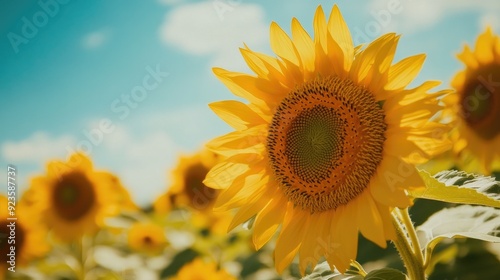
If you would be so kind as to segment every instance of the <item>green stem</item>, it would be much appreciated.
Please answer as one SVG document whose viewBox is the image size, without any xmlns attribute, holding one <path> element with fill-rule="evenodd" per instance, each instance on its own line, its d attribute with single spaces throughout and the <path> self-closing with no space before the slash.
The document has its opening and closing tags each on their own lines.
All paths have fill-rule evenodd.
<svg viewBox="0 0 500 280">
<path fill-rule="evenodd" d="M 424 259 L 423 256 L 414 226 L 409 215 L 408 208 L 404 208 L 406 209 L 398 209 L 399 211 L 400 217 L 403 223 L 410 238 L 414 253 L 418 259 L 419 263 L 424 263 Z"/>
<path fill-rule="evenodd" d="M 422 255 L 419 248 L 415 253 L 414 248 L 419 246 L 418 240 L 416 238 L 415 230 L 408 215 L 409 224 L 405 223 L 405 217 L 398 217 L 403 215 L 400 210 L 396 209 L 393 214 L 393 223 L 396 230 L 397 238 L 394 242 L 394 244 L 400 255 L 407 270 L 408 275 L 410 280 L 424 280 L 426 279 Z M 411 237 L 413 234 L 416 240 L 412 242 Z M 412 247 L 412 243 L 414 244 Z"/>
<path fill-rule="evenodd" d="M 76 255 L 76 257 L 80 265 L 79 278 L 79 279 L 84 280 L 86 279 L 86 274 L 87 270 L 86 265 L 88 249 L 89 248 L 87 240 L 85 235 L 81 237 L 80 237 L 78 241 L 76 243 L 77 250 Z"/>
</svg>

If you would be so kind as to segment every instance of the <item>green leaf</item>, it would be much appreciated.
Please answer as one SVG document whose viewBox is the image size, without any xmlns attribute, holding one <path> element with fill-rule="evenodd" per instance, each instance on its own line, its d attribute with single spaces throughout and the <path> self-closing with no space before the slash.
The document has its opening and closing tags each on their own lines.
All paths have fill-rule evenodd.
<svg viewBox="0 0 500 280">
<path fill-rule="evenodd" d="M 349 275 L 349 269 L 346 274 L 343 274 L 336 270 L 332 271 L 329 266 L 327 262 L 321 262 L 323 263 L 317 265 L 311 274 L 308 275 L 302 278 L 302 280 L 361 280 L 365 279 L 362 276 L 358 275 Z"/>
<path fill-rule="evenodd" d="M 410 195 L 416 198 L 421 198 L 441 201 L 453 203 L 482 205 L 500 208 L 500 182 L 495 181 L 495 179 L 491 177 L 470 174 L 460 171 L 442 171 L 433 176 L 425 171 L 418 171 L 427 187 L 410 191 Z"/>
<path fill-rule="evenodd" d="M 364 279 L 367 280 L 405 280 L 407 279 L 405 274 L 398 270 L 390 268 L 385 268 L 381 269 L 372 271 L 366 275 Z"/>
<path fill-rule="evenodd" d="M 491 242 L 500 242 L 500 209 L 480 206 L 462 205 L 457 207 L 444 209 L 432 215 L 429 219 L 416 229 L 421 249 L 427 248 L 426 252 L 430 253 L 435 246 L 444 238 L 471 238 Z"/>
</svg>

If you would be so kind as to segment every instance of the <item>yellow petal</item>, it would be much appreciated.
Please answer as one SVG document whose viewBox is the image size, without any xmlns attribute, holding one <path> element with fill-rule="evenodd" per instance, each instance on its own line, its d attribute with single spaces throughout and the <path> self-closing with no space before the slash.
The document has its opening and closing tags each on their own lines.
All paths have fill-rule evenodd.
<svg viewBox="0 0 500 280">
<path fill-rule="evenodd" d="M 483 33 L 477 38 L 475 51 L 474 52 L 476 56 L 478 61 L 482 64 L 486 64 L 490 63 L 495 60 L 494 59 L 494 52 L 493 54 L 494 48 L 494 38 L 492 33 L 491 28 L 488 27 L 484 33 Z"/>
<path fill-rule="evenodd" d="M 251 109 L 245 104 L 238 101 L 230 100 L 225 100 L 227 101 L 222 101 L 210 103 L 209 106 L 217 115 L 227 123 L 237 130 L 243 130 L 253 126 L 266 123 L 258 114 Z"/>
<path fill-rule="evenodd" d="M 260 80 L 254 77 L 241 73 L 232 72 L 219 68 L 213 68 L 214 74 L 218 77 L 220 81 L 224 83 L 229 90 L 237 96 L 244 98 L 257 105 L 261 107 L 265 107 L 267 106 L 264 100 L 270 100 L 270 95 L 265 91 L 258 87 L 257 85 Z"/>
<path fill-rule="evenodd" d="M 433 116 L 442 109 L 442 106 L 435 104 L 426 104 L 422 102 L 417 102 L 419 103 L 414 103 L 391 110 L 386 110 L 386 120 L 389 125 L 394 125 L 397 127 L 422 127 L 425 123 L 429 122 L 429 118 Z"/>
<path fill-rule="evenodd" d="M 244 131 L 235 131 L 213 139 L 205 145 L 206 147 L 215 153 L 220 154 L 226 157 L 230 157 L 239 154 L 251 154 L 254 159 L 264 154 L 266 149 L 265 143 L 266 135 L 263 129 L 267 127 L 267 125 L 262 125 L 260 126 L 256 126 Z"/>
<path fill-rule="evenodd" d="M 330 14 L 328 22 L 328 29 L 330 33 L 341 48 L 343 52 L 343 67 L 346 73 L 351 67 L 354 57 L 354 48 L 352 38 L 348 27 L 337 5 L 334 5 Z"/>
<path fill-rule="evenodd" d="M 358 212 L 357 221 L 359 225 L 360 232 L 362 233 L 364 237 L 373 242 L 382 248 L 386 248 L 387 245 L 383 229 L 383 224 L 382 219 L 375 203 L 371 197 L 370 192 L 365 191 L 356 199 L 355 203 L 357 203 Z"/>
<path fill-rule="evenodd" d="M 299 254 L 299 267 L 301 275 L 305 275 L 306 270 L 309 264 L 311 268 L 314 268 L 319 260 L 324 254 L 329 241 L 328 239 L 328 235 L 322 235 L 325 227 L 330 228 L 330 222 L 327 218 L 327 214 L 326 213 L 331 211 L 324 211 L 320 213 L 314 213 L 309 215 L 309 223 L 305 230 L 306 230 L 305 235 L 306 237 L 300 247 Z"/>
<path fill-rule="evenodd" d="M 268 242 L 275 233 L 280 225 L 283 221 L 284 216 L 287 202 L 281 195 L 277 195 L 277 197 L 273 197 L 272 199 L 262 210 L 256 217 L 253 227 L 253 242 L 255 246 L 256 250 L 259 250 L 262 246 Z"/>
<path fill-rule="evenodd" d="M 239 49 L 248 66 L 258 75 L 271 81 L 284 82 L 285 79 L 283 75 L 280 71 L 280 67 L 277 59 L 266 55 L 254 52 L 247 48 L 248 49 Z"/>
<path fill-rule="evenodd" d="M 284 223 L 281 231 L 276 243 L 276 245 L 274 253 L 276 270 L 281 274 L 287 266 L 288 267 L 296 255 L 304 236 L 305 230 L 305 226 L 307 223 L 307 216 L 306 211 L 296 210 L 289 206 L 285 215 Z"/>
<path fill-rule="evenodd" d="M 374 41 L 368 45 L 368 46 L 365 50 L 361 51 L 359 55 L 354 59 L 350 72 L 350 76 L 354 82 L 359 83 L 363 82 L 367 78 L 367 82 L 364 84 L 368 85 L 371 79 L 370 70 L 372 70 L 374 64 L 378 54 L 381 50 L 387 53 L 388 49 L 384 47 L 391 43 L 395 38 L 395 33 L 390 33 L 382 36 L 378 38 Z"/>
<path fill-rule="evenodd" d="M 327 51 L 327 40 L 328 30 L 327 28 L 325 15 L 323 10 L 321 6 L 319 6 L 316 10 L 313 23 L 314 31 L 314 37 L 316 48 L 316 50 L 319 45 L 323 51 Z"/>
<path fill-rule="evenodd" d="M 253 195 L 248 197 L 245 204 L 240 208 L 232 220 L 228 228 L 228 232 L 232 230 L 237 226 L 245 222 L 254 216 L 266 206 L 277 191 L 276 189 L 266 188 L 262 188 L 261 187 L 262 191 L 256 191 Z"/>
<path fill-rule="evenodd" d="M 310 73 L 314 71 L 314 63 L 315 59 L 314 44 L 311 38 L 296 18 L 292 18 L 292 31 L 293 43 L 297 49 L 297 50 L 300 55 L 301 63 L 303 66 L 304 71 Z"/>
<path fill-rule="evenodd" d="M 384 233 L 386 241 L 387 240 L 394 240 L 397 238 L 395 230 L 392 221 L 392 217 L 390 208 L 384 205 L 383 205 L 376 203 L 377 208 L 380 214 L 383 225 Z"/>
<path fill-rule="evenodd" d="M 386 85 L 389 78 L 388 73 L 395 55 L 396 50 L 397 46 L 400 36 L 396 36 L 391 40 L 389 40 L 382 46 L 375 59 L 374 66 L 371 70 L 372 73 L 367 76 L 371 76 L 371 79 L 365 82 L 370 90 L 375 94 L 377 100 L 384 100 L 388 98 L 388 93 L 384 89 L 385 85 Z"/>
<path fill-rule="evenodd" d="M 343 65 L 344 58 L 344 54 L 340 46 L 332 37 L 328 36 L 327 39 L 327 46 L 328 50 L 326 55 L 328 58 L 328 70 L 322 70 L 328 72 L 322 72 L 323 75 L 329 75 L 333 74 L 343 78 L 346 78 L 348 72 L 344 68 L 344 63 Z"/>
<path fill-rule="evenodd" d="M 283 59 L 288 61 L 296 65 L 300 65 L 300 57 L 294 45 L 288 35 L 281 29 L 277 23 L 272 22 L 270 27 L 271 43 L 271 47 L 274 52 Z"/>
<path fill-rule="evenodd" d="M 467 65 L 467 67 L 473 70 L 478 68 L 479 64 L 474 54 L 470 49 L 469 46 L 465 46 L 463 52 L 457 55 L 457 58 Z"/>
<path fill-rule="evenodd" d="M 409 83 L 413 81 L 420 71 L 422 67 L 425 60 L 425 54 L 421 54 L 408 57 L 400 61 L 391 67 L 389 71 L 388 82 L 385 87 L 386 90 L 397 90 L 405 88 Z"/>
<path fill-rule="evenodd" d="M 230 162 L 225 161 L 216 165 L 208 172 L 204 181 L 202 182 L 208 187 L 216 189 L 222 189 L 230 183 L 232 178 L 235 178 L 248 171 L 249 169 L 248 164 L 237 164 Z"/>
<path fill-rule="evenodd" d="M 250 197 L 254 197 L 256 196 L 261 197 L 262 195 L 268 188 L 264 187 L 269 183 L 269 176 L 264 176 L 263 172 L 255 174 L 250 174 L 245 178 L 244 182 L 238 185 L 234 185 L 227 189 L 222 191 L 218 196 L 216 201 L 214 205 L 214 211 L 225 211 L 229 209 L 239 207 L 247 201 Z"/>
<path fill-rule="evenodd" d="M 357 214 L 356 205 L 352 204 L 349 204 L 342 207 L 337 208 L 336 214 L 338 219 L 335 223 L 336 224 L 332 223 L 333 231 L 335 235 L 337 250 L 336 250 L 338 258 L 340 259 L 341 263 L 337 264 L 339 271 L 344 272 L 348 268 L 351 261 L 356 259 L 358 242 L 358 228 L 355 224 L 357 219 Z"/>
<path fill-rule="evenodd" d="M 388 206 L 403 208 L 410 206 L 411 202 L 405 191 L 408 188 L 425 186 L 417 171 L 413 165 L 407 163 L 401 159 L 385 154 L 383 159 L 378 168 L 376 173 L 372 179 L 369 188 L 372 195 L 375 199 L 378 202 Z"/>
</svg>

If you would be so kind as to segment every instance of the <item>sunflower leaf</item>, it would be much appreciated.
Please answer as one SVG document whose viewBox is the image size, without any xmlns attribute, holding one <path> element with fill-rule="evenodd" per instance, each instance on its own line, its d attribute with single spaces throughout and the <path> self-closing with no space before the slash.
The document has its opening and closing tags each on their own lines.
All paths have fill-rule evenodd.
<svg viewBox="0 0 500 280">
<path fill-rule="evenodd" d="M 348 270 L 346 274 L 343 274 L 336 270 L 332 271 L 329 266 L 327 262 L 322 262 L 315 267 L 311 274 L 308 275 L 302 278 L 302 280 L 364 280 L 363 276 L 359 275 L 351 275 L 353 274 L 348 275 L 349 271 Z"/>
<path fill-rule="evenodd" d="M 398 270 L 390 268 L 382 268 L 384 269 L 375 270 L 370 272 L 365 276 L 364 280 L 405 280 L 407 279 L 405 274 Z"/>
<path fill-rule="evenodd" d="M 491 242 L 500 243 L 500 209 L 481 206 L 462 205 L 452 208 L 446 208 L 434 214 L 425 222 L 416 229 L 421 249 L 426 249 L 426 255 L 430 254 L 435 246 L 442 240 L 446 238 L 471 238 Z"/>
<path fill-rule="evenodd" d="M 411 190 L 409 194 L 415 198 L 421 198 L 441 201 L 453 203 L 470 204 L 481 205 L 495 207 L 500 207 L 500 183 L 492 177 L 471 174 L 461 171 L 448 170 L 440 172 L 433 176 L 425 171 L 418 171 L 425 184 L 426 188 Z"/>
</svg>

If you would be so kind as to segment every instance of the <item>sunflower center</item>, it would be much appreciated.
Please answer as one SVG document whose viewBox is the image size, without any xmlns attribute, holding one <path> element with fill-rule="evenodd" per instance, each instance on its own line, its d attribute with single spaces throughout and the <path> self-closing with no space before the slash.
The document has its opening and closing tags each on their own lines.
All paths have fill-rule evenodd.
<svg viewBox="0 0 500 280">
<path fill-rule="evenodd" d="M 329 77 L 308 82 L 296 89 L 283 99 L 277 109 L 270 126 L 267 141 L 268 153 L 273 171 L 288 200 L 306 210 L 318 212 L 334 209 L 351 201 L 366 189 L 381 160 L 386 128 L 383 111 L 371 92 L 349 80 L 343 80 L 337 77 Z"/>
<path fill-rule="evenodd" d="M 467 125 L 479 135 L 483 139 L 489 140 L 497 136 L 500 132 L 500 65 L 489 65 L 480 70 L 476 73 L 465 83 L 464 88 L 460 101 L 461 114 Z"/>
<path fill-rule="evenodd" d="M 215 199 L 217 195 L 217 190 L 207 187 L 203 182 L 209 169 L 202 164 L 198 163 L 191 166 L 186 170 L 185 175 L 185 191 L 191 202 L 191 206 L 198 210 L 202 210 L 207 208 Z"/>
<path fill-rule="evenodd" d="M 151 246 L 153 243 L 153 239 L 149 236 L 144 236 L 143 239 L 143 243 L 147 246 Z"/>
<path fill-rule="evenodd" d="M 310 109 L 307 109 L 299 113 L 292 121 L 286 134 L 286 146 L 291 148 L 285 151 L 287 157 L 295 174 L 303 180 L 320 181 L 328 176 L 328 172 L 340 157 L 342 153 L 341 145 L 341 141 L 344 135 L 344 129 L 342 126 L 342 121 L 336 113 L 334 109 L 321 105 L 317 105 Z"/>
<path fill-rule="evenodd" d="M 79 172 L 74 172 L 63 175 L 61 178 L 56 184 L 53 195 L 53 203 L 60 217 L 68 221 L 75 221 L 86 215 L 96 203 L 96 196 L 93 185 L 85 175 Z"/>
</svg>

